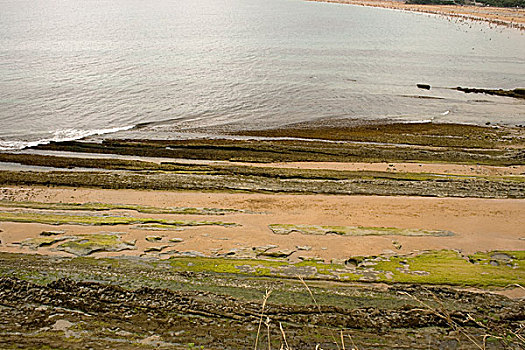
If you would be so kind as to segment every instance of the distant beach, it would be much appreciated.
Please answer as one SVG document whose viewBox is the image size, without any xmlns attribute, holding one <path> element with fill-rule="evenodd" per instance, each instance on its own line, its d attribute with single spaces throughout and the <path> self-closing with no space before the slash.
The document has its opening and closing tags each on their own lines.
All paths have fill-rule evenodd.
<svg viewBox="0 0 525 350">
<path fill-rule="evenodd" d="M 457 20 L 486 21 L 491 24 L 500 25 L 521 30 L 525 30 L 525 9 L 521 8 L 507 8 L 483 6 L 455 5 L 430 5 L 408 4 L 403 1 L 373 0 L 309 0 L 307 1 L 349 4 L 363 6 L 386 8 L 400 10 L 433 14 L 451 17 Z"/>
</svg>

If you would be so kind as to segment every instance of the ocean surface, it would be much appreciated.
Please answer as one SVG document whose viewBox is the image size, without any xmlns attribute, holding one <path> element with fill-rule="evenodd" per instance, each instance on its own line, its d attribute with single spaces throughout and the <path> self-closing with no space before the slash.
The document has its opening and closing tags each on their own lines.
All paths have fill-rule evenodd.
<svg viewBox="0 0 525 350">
<path fill-rule="evenodd" d="M 432 119 L 441 122 L 518 125 L 525 124 L 525 100 L 457 92 L 448 87 L 509 88 L 525 87 L 525 34 L 517 30 L 430 15 L 375 8 L 290 0 L 0 0 L 0 149 L 16 149 L 52 140 L 70 140 L 92 135 L 132 135 L 136 137 L 184 137 L 184 132 L 198 130 L 201 135 L 217 127 L 236 129 L 273 127 L 325 118 L 391 119 L 410 122 Z M 431 84 L 431 91 L 417 89 L 416 83 Z"/>
</svg>

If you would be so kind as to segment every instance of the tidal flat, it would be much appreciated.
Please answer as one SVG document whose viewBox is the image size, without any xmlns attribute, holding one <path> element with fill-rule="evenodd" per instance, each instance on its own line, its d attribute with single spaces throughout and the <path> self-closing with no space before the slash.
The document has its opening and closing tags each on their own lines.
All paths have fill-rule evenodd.
<svg viewBox="0 0 525 350">
<path fill-rule="evenodd" d="M 487 349 L 517 349 L 523 345 L 525 252 L 525 181 L 524 134 L 521 128 L 486 127 L 432 124 L 343 125 L 321 123 L 315 126 L 299 124 L 283 129 L 246 131 L 217 140 L 88 140 L 48 144 L 29 151 L 0 153 L 0 164 L 16 164 L 18 168 L 0 171 L 0 247 L 1 347 L 34 348 L 206 348 L 218 349 L 279 348 L 285 339 L 293 349 L 341 349 L 354 347 L 360 349 L 402 348 Z"/>
<path fill-rule="evenodd" d="M 20 170 L 0 170 L 0 184 L 45 186 L 94 187 L 121 189 L 183 190 L 277 193 L 432 196 L 441 197 L 523 198 L 525 191 L 525 160 L 523 152 L 524 132 L 521 128 L 488 127 L 426 123 L 420 124 L 388 124 L 348 126 L 321 122 L 317 125 L 296 124 L 283 129 L 246 131 L 238 133 L 240 137 L 256 137 L 252 139 L 186 140 L 181 141 L 157 140 L 105 140 L 101 142 L 80 141 L 56 143 L 37 147 L 37 151 L 46 151 L 48 154 L 14 153 L 0 153 L 0 162 L 20 163 Z M 326 162 L 342 164 L 357 162 L 373 165 L 384 163 L 393 164 L 382 171 L 370 170 L 320 169 L 308 165 L 317 162 Z M 398 171 L 393 163 L 421 165 L 421 171 L 413 166 L 404 171 Z M 474 168 L 499 169 L 495 172 L 475 173 Z M 461 164 L 467 169 L 458 173 L 447 169 L 447 164 L 454 170 Z M 102 157 L 97 158 L 97 154 L 112 155 L 112 158 Z M 285 165 L 292 162 L 296 165 L 292 168 Z M 38 168 L 43 166 L 48 167 L 45 171 Z"/>
</svg>

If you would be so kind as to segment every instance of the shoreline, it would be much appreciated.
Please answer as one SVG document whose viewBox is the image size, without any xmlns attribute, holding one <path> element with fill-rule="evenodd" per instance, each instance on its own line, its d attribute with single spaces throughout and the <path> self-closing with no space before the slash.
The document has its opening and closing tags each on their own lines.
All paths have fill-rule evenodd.
<svg viewBox="0 0 525 350">
<path fill-rule="evenodd" d="M 405 11 L 431 14 L 453 18 L 458 20 L 481 21 L 498 26 L 503 26 L 517 29 L 521 31 L 525 30 L 525 9 L 490 7 L 459 5 L 428 5 L 406 4 L 400 1 L 376 0 L 306 0 L 314 2 L 322 2 L 382 8 Z"/>
<path fill-rule="evenodd" d="M 179 130 L 174 133 L 183 137 L 168 138 L 169 133 L 162 133 L 163 138 L 136 138 L 134 134 L 121 136 L 116 136 L 123 132 L 139 131 L 145 127 L 165 124 L 169 121 L 145 122 L 130 126 L 105 129 L 97 129 L 83 132 L 88 135 L 82 136 L 80 131 L 78 137 L 48 138 L 30 141 L 12 140 L 0 140 L 0 153 L 13 153 L 44 149 L 50 145 L 72 142 L 102 142 L 112 140 L 123 140 L 128 139 L 148 141 L 172 141 L 177 140 L 196 141 L 201 140 L 214 141 L 283 141 L 312 142 L 366 144 L 375 143 L 363 140 L 330 138 L 325 134 L 322 138 L 318 138 L 294 134 L 269 136 L 268 131 L 287 130 L 293 130 L 297 128 L 302 128 L 306 125 L 314 130 L 326 128 L 348 128 L 355 127 L 368 128 L 376 126 L 383 128 L 390 126 L 425 126 L 471 128 L 488 128 L 512 130 L 518 130 L 525 127 L 525 125 L 518 124 L 514 125 L 485 123 L 437 122 L 432 119 L 424 119 L 412 121 L 403 121 L 396 119 L 363 120 L 342 118 L 322 118 L 314 121 L 293 123 L 274 128 L 252 129 L 238 130 L 236 126 L 231 129 L 222 126 L 206 128 L 189 129 L 185 131 Z M 376 143 L 386 145 L 404 148 L 412 144 L 380 142 Z M 340 0 L 308 0 L 307 1 L 336 3 Z M 513 90 L 500 90 L 506 93 Z M 482 94 L 487 92 L 476 92 Z M 357 4 L 347 3 L 353 5 Z"/>
</svg>

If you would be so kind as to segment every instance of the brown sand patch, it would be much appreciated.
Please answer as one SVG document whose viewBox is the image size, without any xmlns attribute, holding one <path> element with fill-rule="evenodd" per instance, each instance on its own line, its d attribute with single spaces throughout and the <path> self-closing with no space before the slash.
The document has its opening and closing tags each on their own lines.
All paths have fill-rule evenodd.
<svg viewBox="0 0 525 350">
<path fill-rule="evenodd" d="M 387 251 L 406 253 L 418 250 L 443 249 L 458 249 L 467 254 L 486 250 L 525 250 L 525 241 L 519 239 L 525 236 L 525 201 L 513 199 L 483 199 L 353 196 L 245 194 L 86 189 L 38 188 L 31 197 L 32 201 L 81 203 L 89 202 L 137 204 L 164 207 L 177 206 L 231 208 L 253 211 L 257 214 L 242 214 L 234 213 L 221 216 L 221 221 L 234 222 L 242 225 L 237 227 L 185 227 L 178 231 L 151 231 L 135 229 L 126 225 L 118 225 L 109 227 L 65 225 L 59 227 L 48 225 L 0 222 L 1 251 L 20 252 L 20 248 L 10 245 L 26 238 L 37 237 L 42 230 L 65 230 L 67 235 L 103 232 L 123 232 L 123 240 L 137 240 L 137 250 L 109 253 L 97 253 L 97 256 L 140 255 L 149 247 L 170 244 L 163 252 L 172 250 L 185 251 L 197 251 L 208 255 L 223 254 L 232 249 L 248 248 L 272 244 L 278 246 L 277 250 L 296 250 L 298 246 L 312 246 L 310 251 L 298 251 L 290 257 L 295 260 L 300 256 L 321 257 L 327 261 L 359 255 L 377 255 Z M 452 231 L 456 235 L 449 237 L 423 237 L 383 236 L 348 237 L 335 235 L 315 236 L 294 233 L 284 236 L 273 234 L 267 225 L 276 223 L 293 224 L 391 227 Z M 187 220 L 217 220 L 216 216 L 167 215 L 157 214 L 154 217 Z M 12 188 L 9 193 L 26 201 L 28 189 Z M 162 242 L 150 243 L 144 238 L 151 235 L 163 236 Z M 46 247 L 38 249 L 38 253 L 57 254 Z M 168 244 L 169 238 L 183 238 L 182 242 Z M 401 249 L 396 248 L 393 241 L 401 245 Z"/>
</svg>

